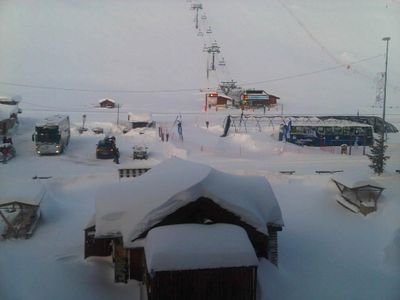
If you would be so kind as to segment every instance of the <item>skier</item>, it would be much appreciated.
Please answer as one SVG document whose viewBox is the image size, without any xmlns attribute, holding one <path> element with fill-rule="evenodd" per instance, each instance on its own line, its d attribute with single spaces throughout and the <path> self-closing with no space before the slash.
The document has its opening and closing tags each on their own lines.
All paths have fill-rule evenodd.
<svg viewBox="0 0 400 300">
<path fill-rule="evenodd" d="M 209 126 L 209 121 L 206 121 L 206 127 L 208 130 Z"/>
</svg>

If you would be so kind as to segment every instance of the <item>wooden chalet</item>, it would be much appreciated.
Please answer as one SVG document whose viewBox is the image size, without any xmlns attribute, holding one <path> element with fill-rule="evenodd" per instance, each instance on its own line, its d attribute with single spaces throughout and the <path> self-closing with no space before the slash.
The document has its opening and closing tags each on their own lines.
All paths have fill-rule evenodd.
<svg viewBox="0 0 400 300">
<path fill-rule="evenodd" d="M 38 183 L 20 183 L 20 186 L 10 183 L 1 187 L 0 204 L 0 229 L 2 226 L 2 236 L 4 239 L 13 238 L 24 238 L 26 239 L 31 237 L 37 225 L 40 218 L 40 204 L 45 194 L 44 188 Z"/>
<path fill-rule="evenodd" d="M 249 108 L 270 107 L 274 106 L 277 104 L 277 100 L 281 98 L 274 95 L 270 94 L 263 90 L 248 89 L 243 91 L 242 92 L 240 96 L 240 105 L 244 108 Z"/>
<path fill-rule="evenodd" d="M 267 258 L 276 265 L 278 261 L 278 244 L 277 233 L 282 230 L 283 222 L 279 206 L 271 188 L 265 178 L 256 176 L 240 176 L 223 173 L 207 166 L 175 158 L 171 158 L 156 166 L 141 176 L 130 182 L 122 182 L 114 187 L 103 188 L 97 193 L 95 219 L 85 228 L 85 257 L 113 255 L 115 278 L 115 282 L 126 282 L 131 278 L 145 283 L 149 299 L 232 299 L 232 292 L 236 291 L 234 299 L 255 299 L 257 263 L 236 265 L 233 261 L 239 262 L 244 260 L 238 258 L 234 252 L 238 245 L 250 245 L 242 255 Z M 158 268 L 158 261 L 163 259 L 153 257 L 154 251 L 165 251 L 171 255 L 175 252 L 170 249 L 186 242 L 186 245 L 194 245 L 210 251 L 199 258 L 192 253 L 190 248 L 182 248 L 180 254 L 169 260 L 171 264 L 166 267 Z M 236 244 L 213 253 L 210 245 L 230 244 L 220 242 L 224 237 L 240 240 Z M 231 263 L 220 265 L 221 253 L 231 253 L 233 257 Z M 204 265 L 185 265 L 186 262 L 204 261 Z M 223 233 L 224 230 L 234 230 L 235 234 Z M 163 183 L 155 189 L 158 182 Z M 169 233 L 172 238 L 165 238 Z M 188 242 L 191 237 L 194 241 Z"/>
<path fill-rule="evenodd" d="M 111 99 L 101 99 L 100 101 L 99 99 L 99 104 L 101 108 L 115 108 L 116 104 L 115 100 Z"/>
<path fill-rule="evenodd" d="M 205 110 L 207 110 L 207 108 L 216 107 L 227 107 L 232 104 L 232 98 L 220 93 L 214 92 L 210 92 L 212 93 L 206 93 L 205 96 Z"/>
<path fill-rule="evenodd" d="M 366 215 L 377 210 L 377 201 L 384 189 L 381 185 L 374 181 L 369 179 L 361 178 L 351 178 L 347 176 L 342 175 L 331 178 L 339 190 L 340 194 L 337 199 L 337 202 L 341 205 L 350 210 L 357 213 L 359 212 Z"/>
</svg>

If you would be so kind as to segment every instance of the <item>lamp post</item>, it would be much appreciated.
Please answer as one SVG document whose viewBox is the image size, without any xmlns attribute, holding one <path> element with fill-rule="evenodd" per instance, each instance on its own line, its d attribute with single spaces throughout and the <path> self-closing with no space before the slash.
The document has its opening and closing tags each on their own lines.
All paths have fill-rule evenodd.
<svg viewBox="0 0 400 300">
<path fill-rule="evenodd" d="M 386 98 L 387 80 L 387 76 L 388 58 L 388 47 L 390 39 L 390 37 L 385 37 L 381 40 L 386 41 L 386 54 L 385 69 L 384 88 L 383 108 L 383 113 L 382 117 L 383 121 L 382 138 L 384 135 L 386 130 L 385 129 L 385 124 Z"/>
</svg>

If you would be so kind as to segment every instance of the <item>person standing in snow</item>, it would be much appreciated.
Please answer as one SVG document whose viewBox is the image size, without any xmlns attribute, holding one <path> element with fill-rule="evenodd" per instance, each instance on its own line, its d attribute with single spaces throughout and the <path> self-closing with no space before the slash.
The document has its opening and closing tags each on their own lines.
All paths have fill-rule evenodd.
<svg viewBox="0 0 400 300">
<path fill-rule="evenodd" d="M 115 148 L 114 156 L 114 160 L 113 161 L 117 164 L 119 164 L 119 159 L 120 155 L 119 150 L 118 148 Z"/>
<path fill-rule="evenodd" d="M 180 121 L 178 121 L 177 126 L 178 130 L 178 134 L 179 134 L 181 140 L 183 141 L 183 135 L 182 126 L 182 122 Z"/>
</svg>

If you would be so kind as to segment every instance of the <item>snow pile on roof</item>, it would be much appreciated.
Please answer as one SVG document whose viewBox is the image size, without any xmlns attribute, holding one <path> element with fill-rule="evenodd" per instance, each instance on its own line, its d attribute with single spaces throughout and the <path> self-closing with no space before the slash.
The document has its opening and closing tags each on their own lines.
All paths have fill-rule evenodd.
<svg viewBox="0 0 400 300">
<path fill-rule="evenodd" d="M 30 205 L 38 206 L 43 198 L 45 193 L 44 187 L 38 182 L 29 182 L 31 181 L 23 182 L 13 181 L 11 182 L 2 182 L 0 185 L 0 192 L 1 190 L 0 199 L 0 205 L 4 205 L 10 203 L 14 203 L 16 202 L 25 204 Z"/>
<path fill-rule="evenodd" d="M 131 242 L 158 223 L 166 216 L 174 212 L 181 207 L 202 197 L 211 199 L 221 207 L 241 217 L 242 220 L 264 234 L 268 234 L 266 225 L 271 223 L 283 226 L 283 222 L 280 208 L 271 186 L 263 176 L 241 176 L 224 173 L 205 165 L 179 159 L 174 157 L 165 161 L 131 182 L 116 183 L 108 187 L 101 187 L 96 194 L 96 237 L 122 234 L 124 243 L 128 247 Z"/>
<path fill-rule="evenodd" d="M 113 103 L 117 102 L 116 101 L 112 99 L 108 98 L 103 98 L 105 99 L 100 99 L 99 102 L 100 103 L 107 101 L 109 101 Z"/>
<path fill-rule="evenodd" d="M 157 227 L 149 231 L 144 245 L 147 267 L 149 272 L 158 271 L 185 270 L 230 267 L 257 266 L 259 261 L 244 229 L 238 226 L 229 224 L 199 225 L 201 224 L 180 224 L 174 225 Z"/>
<path fill-rule="evenodd" d="M 42 120 L 37 123 L 36 122 L 36 126 L 54 126 L 59 125 L 60 122 L 67 118 L 69 118 L 68 115 L 63 115 L 57 114 L 55 115 L 49 116 Z"/>
<path fill-rule="evenodd" d="M 2 120 L 9 119 L 12 114 L 17 114 L 18 112 L 18 107 L 17 105 L 13 105 L 1 104 L 0 102 L 0 121 Z"/>
<path fill-rule="evenodd" d="M 356 174 L 353 174 L 348 173 L 344 174 L 338 174 L 331 177 L 333 180 L 349 188 L 356 188 L 368 186 L 375 187 L 381 189 L 385 189 L 382 185 L 375 181 L 364 176 L 360 176 Z"/>
<path fill-rule="evenodd" d="M 149 113 L 140 113 L 142 114 L 136 113 L 128 113 L 128 121 L 133 122 L 151 122 L 152 120 L 152 115 Z"/>
</svg>

